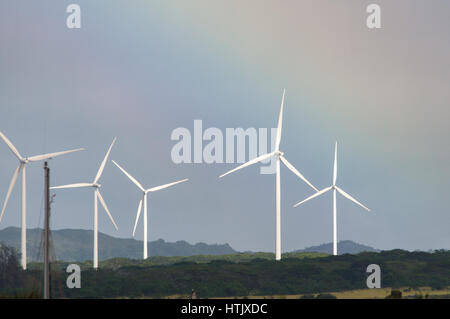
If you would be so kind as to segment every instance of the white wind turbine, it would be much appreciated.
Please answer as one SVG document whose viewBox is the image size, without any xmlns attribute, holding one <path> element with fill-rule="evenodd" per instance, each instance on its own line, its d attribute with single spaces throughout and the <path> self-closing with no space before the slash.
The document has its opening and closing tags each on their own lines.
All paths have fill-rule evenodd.
<svg viewBox="0 0 450 319">
<path fill-rule="evenodd" d="M 336 198 L 336 191 L 340 193 L 340 194 L 370 212 L 370 209 L 366 207 L 336 185 L 337 175 L 337 141 L 335 144 L 335 150 L 333 172 L 333 177 L 331 186 L 321 190 L 311 196 L 300 202 L 299 202 L 293 206 L 296 207 L 309 200 L 319 196 L 329 191 L 329 190 L 333 190 L 333 255 L 337 255 L 337 221 Z"/>
<path fill-rule="evenodd" d="M 115 137 L 106 154 L 96 175 L 92 183 L 80 183 L 51 187 L 50 189 L 80 188 L 85 187 L 92 187 L 94 191 L 94 237 L 93 260 L 93 268 L 98 269 L 98 198 L 116 229 L 117 230 L 118 228 L 104 200 L 99 190 L 101 186 L 98 182 L 101 176 L 112 148 L 116 140 Z"/>
<path fill-rule="evenodd" d="M 45 160 L 53 158 L 62 155 L 78 151 L 84 150 L 83 148 L 53 153 L 51 153 L 29 157 L 22 157 L 16 148 L 8 138 L 0 131 L 0 136 L 8 146 L 13 153 L 19 161 L 19 165 L 14 173 L 9 187 L 7 193 L 0 216 L 0 223 L 2 219 L 10 196 L 13 188 L 18 177 L 22 170 L 22 198 L 21 203 L 22 207 L 21 218 L 21 264 L 23 269 L 26 269 L 27 265 L 26 238 L 26 166 L 29 162 L 33 162 Z"/>
<path fill-rule="evenodd" d="M 287 160 L 284 156 L 284 153 L 279 150 L 279 146 L 281 141 L 282 125 L 282 120 L 284 104 L 285 92 L 285 88 L 283 92 L 278 122 L 277 134 L 276 139 L 274 152 L 262 155 L 243 164 L 219 176 L 221 178 L 233 172 L 243 168 L 262 161 L 274 156 L 276 157 L 276 217 L 276 260 L 281 260 L 281 222 L 280 199 L 280 161 L 290 170 L 301 179 L 317 192 L 318 190 L 290 163 Z"/>
<path fill-rule="evenodd" d="M 144 228 L 144 242 L 143 259 L 148 259 L 148 242 L 147 219 L 147 193 L 164 189 L 183 182 L 188 181 L 188 179 L 185 179 L 167 184 L 159 186 L 154 187 L 149 189 L 145 189 L 133 176 L 126 171 L 118 164 L 113 160 L 111 161 L 133 182 L 142 192 L 142 198 L 139 203 L 137 214 L 133 231 L 133 236 L 135 236 L 135 232 L 142 208 L 142 203 L 144 206 L 144 222 L 143 220 Z"/>
</svg>

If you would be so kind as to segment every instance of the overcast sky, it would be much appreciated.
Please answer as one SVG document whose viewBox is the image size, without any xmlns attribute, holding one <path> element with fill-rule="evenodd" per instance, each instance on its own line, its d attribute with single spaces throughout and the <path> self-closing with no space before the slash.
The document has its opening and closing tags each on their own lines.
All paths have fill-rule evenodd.
<svg viewBox="0 0 450 319">
<path fill-rule="evenodd" d="M 112 139 L 119 137 L 110 155 L 147 188 L 185 178 L 191 181 L 149 195 L 149 240 L 228 243 L 237 250 L 275 251 L 275 175 L 260 175 L 258 166 L 250 167 L 218 180 L 218 176 L 238 164 L 174 164 L 171 159 L 171 149 L 176 143 L 169 138 L 174 128 L 185 127 L 193 132 L 194 119 L 202 119 L 204 128 L 276 127 L 282 90 L 286 88 L 286 103 L 281 147 L 288 159 L 319 189 L 331 184 L 334 141 L 338 141 L 338 185 L 373 210 L 369 213 L 338 195 L 338 240 L 349 239 L 381 249 L 409 249 L 450 248 L 450 214 L 448 201 L 450 186 L 449 118 L 450 82 L 450 3 L 446 1 L 376 1 L 382 8 L 382 29 L 370 31 L 366 26 L 366 6 L 373 1 L 290 1 L 206 1 L 99 1 L 80 1 L 82 29 L 70 30 L 66 27 L 66 6 L 74 1 L 1 1 L 0 7 L 0 129 L 25 156 L 85 146 L 86 151 L 54 159 L 50 163 L 52 185 L 92 181 Z M 283 166 L 281 170 L 282 216 L 282 250 L 287 251 L 332 241 L 332 193 L 294 209 L 292 205 L 312 194 L 311 189 Z M 99 230 L 113 236 L 131 237 L 140 191 L 109 161 L 100 182 L 102 194 L 119 226 L 117 232 L 101 207 L 99 211 Z M 57 190 L 52 213 L 52 228 L 93 228 L 93 193 L 91 189 Z M 43 227 L 43 163 L 33 163 L 28 166 L 28 228 Z M 0 202 L 4 200 L 17 161 L 4 143 L 0 141 Z M 20 225 L 20 179 L 12 195 L 0 228 Z M 136 237 L 141 240 L 143 227 L 141 219 Z"/>
</svg>

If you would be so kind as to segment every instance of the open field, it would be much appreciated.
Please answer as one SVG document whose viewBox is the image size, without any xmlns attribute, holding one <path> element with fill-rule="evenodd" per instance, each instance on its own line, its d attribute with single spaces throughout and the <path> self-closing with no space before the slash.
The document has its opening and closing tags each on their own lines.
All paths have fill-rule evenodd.
<svg viewBox="0 0 450 319">
<path fill-rule="evenodd" d="M 390 295 L 392 288 L 381 288 L 379 289 L 360 289 L 335 292 L 327 292 L 327 294 L 331 294 L 337 297 L 337 299 L 383 299 Z M 417 296 L 422 296 L 425 298 L 426 294 L 431 298 L 439 297 L 449 299 L 450 297 L 450 286 L 446 289 L 436 290 L 431 289 L 431 287 L 422 287 L 414 289 L 405 287 L 397 288 L 394 290 L 401 290 L 403 298 L 413 298 Z M 239 299 L 300 299 L 304 294 L 296 294 L 294 295 L 278 295 L 256 296 L 251 296 L 237 297 Z M 168 298 L 186 298 L 189 296 L 171 296 Z M 217 298 L 220 299 L 234 299 L 235 297 L 228 297 L 226 298 Z M 310 294 L 316 296 L 320 293 Z"/>
<path fill-rule="evenodd" d="M 337 299 L 383 299 L 390 295 L 392 288 L 371 289 L 359 289 L 335 292 L 328 292 L 325 294 L 331 294 L 337 297 Z M 450 299 L 450 287 L 439 290 L 434 290 L 430 287 L 423 287 L 412 289 L 414 288 L 401 287 L 403 288 L 396 288 L 393 290 L 401 290 L 403 298 L 413 298 L 421 295 L 424 299 L 428 294 L 428 298 L 441 298 Z M 319 293 L 304 295 L 305 294 L 282 295 L 274 295 L 256 296 L 256 295 L 233 297 L 209 298 L 212 299 L 301 299 L 301 297 L 314 295 L 314 297 L 318 297 Z M 180 295 L 175 295 L 167 296 L 163 299 L 189 299 L 190 295 L 186 294 Z"/>
</svg>

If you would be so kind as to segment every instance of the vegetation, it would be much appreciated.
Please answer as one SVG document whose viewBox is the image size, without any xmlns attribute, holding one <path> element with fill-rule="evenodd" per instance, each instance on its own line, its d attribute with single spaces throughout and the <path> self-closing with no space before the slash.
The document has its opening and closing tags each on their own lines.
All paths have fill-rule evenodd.
<svg viewBox="0 0 450 319">
<path fill-rule="evenodd" d="M 224 255 L 206 255 L 184 256 L 175 256 L 171 257 L 165 256 L 157 256 L 151 257 L 146 260 L 139 259 L 115 258 L 99 262 L 99 268 L 106 269 L 118 269 L 124 267 L 128 267 L 132 266 L 139 267 L 160 266 L 184 263 L 192 263 L 199 264 L 210 263 L 216 261 L 222 261 L 234 263 L 238 263 L 249 262 L 255 260 L 273 260 L 276 256 L 272 253 L 258 252 L 260 253 L 239 253 Z M 285 253 L 282 258 L 295 258 L 299 259 L 306 258 L 311 258 L 324 257 L 329 255 L 322 253 Z M 54 263 L 54 268 L 63 269 L 73 262 L 57 261 L 59 262 Z M 83 271 L 92 268 L 92 261 L 86 261 L 78 264 Z M 41 269 L 43 264 L 34 262 L 29 264 L 29 269 Z"/>
<path fill-rule="evenodd" d="M 19 257 L 20 257 L 15 248 L 7 246 L 0 242 L 0 299 L 5 298 L 38 298 L 39 295 L 33 287 L 35 280 L 32 276 L 31 278 L 20 268 Z"/>
<path fill-rule="evenodd" d="M 337 246 L 339 254 L 357 254 L 363 252 L 380 252 L 375 248 L 357 243 L 350 240 L 342 240 L 337 243 Z M 333 243 L 322 244 L 317 246 L 313 246 L 304 248 L 305 249 L 294 251 L 297 252 L 320 252 L 330 254 L 332 254 L 333 248 Z"/>
<path fill-rule="evenodd" d="M 52 289 L 54 297 L 85 298 L 107 298 L 126 297 L 135 298 L 146 297 L 159 298 L 169 296 L 181 296 L 189 294 L 194 288 L 199 298 L 246 296 L 248 298 L 255 296 L 295 295 L 308 294 L 323 298 L 339 297 L 338 292 L 366 288 L 366 269 L 369 264 L 378 264 L 381 268 L 382 287 L 390 287 L 401 292 L 402 287 L 414 288 L 428 286 L 435 289 L 450 286 L 450 252 L 441 250 L 431 253 L 394 250 L 377 253 L 361 253 L 357 255 L 327 256 L 321 255 L 286 254 L 281 261 L 273 261 L 273 254 L 241 254 L 221 256 L 194 256 L 186 259 L 177 257 L 165 258 L 151 258 L 146 261 L 115 259 L 102 262 L 100 270 L 94 270 L 84 263 L 81 278 L 81 289 L 69 289 L 65 287 L 65 263 L 53 264 L 52 273 L 53 280 Z M 10 272 L 18 274 L 18 280 L 14 287 L 24 289 L 23 283 L 38 282 L 41 277 L 41 265 L 35 264 L 26 272 L 7 267 L 6 273 L 1 274 L 2 278 L 9 277 Z M 7 287 L 11 287 L 11 283 L 6 286 L 0 285 L 0 294 L 9 292 Z"/>
<path fill-rule="evenodd" d="M 392 290 L 390 294 L 390 295 L 387 296 L 386 299 L 402 299 L 402 292 L 399 290 Z"/>
<path fill-rule="evenodd" d="M 93 241 L 93 230 L 69 229 L 55 230 L 51 232 L 53 240 L 55 255 L 61 260 L 81 262 L 92 259 Z M 183 241 L 178 241 L 173 244 L 160 239 L 158 240 L 149 242 L 149 251 L 152 256 L 182 256 L 205 255 L 220 255 L 237 253 L 227 244 L 212 244 L 198 243 L 193 245 Z M 117 257 L 140 259 L 142 256 L 143 242 L 133 239 L 116 238 L 103 233 L 99 232 L 99 260 L 106 260 Z M 42 235 L 42 229 L 35 228 L 27 230 L 27 254 L 29 261 L 37 260 L 41 257 Z M 20 239 L 20 228 L 14 227 L 8 227 L 0 231 L 0 241 L 13 248 L 20 249 L 21 244 Z"/>
<path fill-rule="evenodd" d="M 392 290 L 389 286 L 388 288 L 372 289 L 367 288 L 365 289 L 357 289 L 334 292 L 310 294 L 276 295 L 257 296 L 253 295 L 246 298 L 251 299 L 314 299 L 322 294 L 329 294 L 339 299 L 387 299 L 387 297 L 391 295 Z M 420 287 L 412 290 L 409 286 L 395 289 L 401 291 L 403 299 L 450 299 L 450 287 L 440 290 L 435 290 L 430 287 Z M 186 295 L 181 295 L 167 296 L 167 298 L 187 298 L 190 296 Z M 234 297 L 233 298 L 241 299 L 244 297 Z"/>
</svg>

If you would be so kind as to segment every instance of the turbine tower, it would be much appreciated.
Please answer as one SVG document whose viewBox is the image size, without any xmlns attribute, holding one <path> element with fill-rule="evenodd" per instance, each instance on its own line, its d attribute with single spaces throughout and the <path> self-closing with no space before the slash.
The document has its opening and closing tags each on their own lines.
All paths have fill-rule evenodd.
<svg viewBox="0 0 450 319">
<path fill-rule="evenodd" d="M 117 138 L 114 138 L 106 154 L 96 175 L 92 183 L 80 183 L 58 186 L 52 187 L 49 189 L 58 189 L 75 188 L 92 187 L 94 191 L 94 237 L 93 260 L 93 268 L 96 269 L 98 268 L 98 201 L 99 199 L 102 206 L 103 206 L 110 219 L 117 230 L 118 228 L 99 190 L 101 186 L 98 182 L 101 176 L 112 148 Z"/>
<path fill-rule="evenodd" d="M 29 162 L 33 162 L 45 160 L 53 158 L 62 155 L 83 150 L 85 150 L 82 148 L 59 152 L 39 155 L 28 157 L 22 157 L 16 148 L 8 138 L 0 131 L 0 136 L 10 149 L 17 158 L 19 160 L 19 164 L 14 173 L 10 183 L 0 216 L 0 223 L 2 219 L 8 202 L 8 201 L 17 179 L 20 173 L 22 172 L 22 195 L 21 204 L 22 208 L 21 215 L 21 267 L 25 270 L 27 266 L 26 235 L 26 174 L 26 166 Z"/>
<path fill-rule="evenodd" d="M 284 153 L 279 150 L 281 140 L 282 126 L 282 120 L 284 104 L 285 94 L 285 88 L 283 92 L 278 122 L 277 133 L 274 152 L 262 155 L 261 155 L 219 176 L 221 178 L 233 172 L 275 156 L 276 158 L 276 191 L 275 189 L 276 204 L 276 260 L 281 260 L 281 220 L 280 197 L 280 161 L 290 170 L 312 188 L 317 192 L 318 190 L 290 163 L 287 160 L 284 156 Z"/>
<path fill-rule="evenodd" d="M 148 259 L 148 235 L 147 224 L 148 226 L 147 219 L 147 193 L 164 189 L 183 182 L 188 181 L 188 179 L 185 179 L 155 187 L 146 189 L 130 174 L 126 171 L 118 164 L 113 160 L 111 161 L 142 191 L 142 197 L 139 203 L 137 214 L 133 231 L 133 236 L 135 236 L 135 232 L 142 208 L 142 203 L 144 206 L 144 219 L 143 223 L 144 229 L 144 240 L 143 259 Z"/>
<path fill-rule="evenodd" d="M 333 171 L 332 184 L 331 186 L 321 190 L 311 196 L 300 202 L 299 202 L 293 206 L 296 207 L 302 204 L 331 190 L 333 190 L 333 255 L 337 255 L 337 220 L 336 197 L 336 192 L 340 193 L 340 194 L 368 211 L 371 210 L 359 202 L 343 190 L 336 185 L 337 175 L 337 143 L 336 141 L 335 146 L 334 162 Z"/>
</svg>

